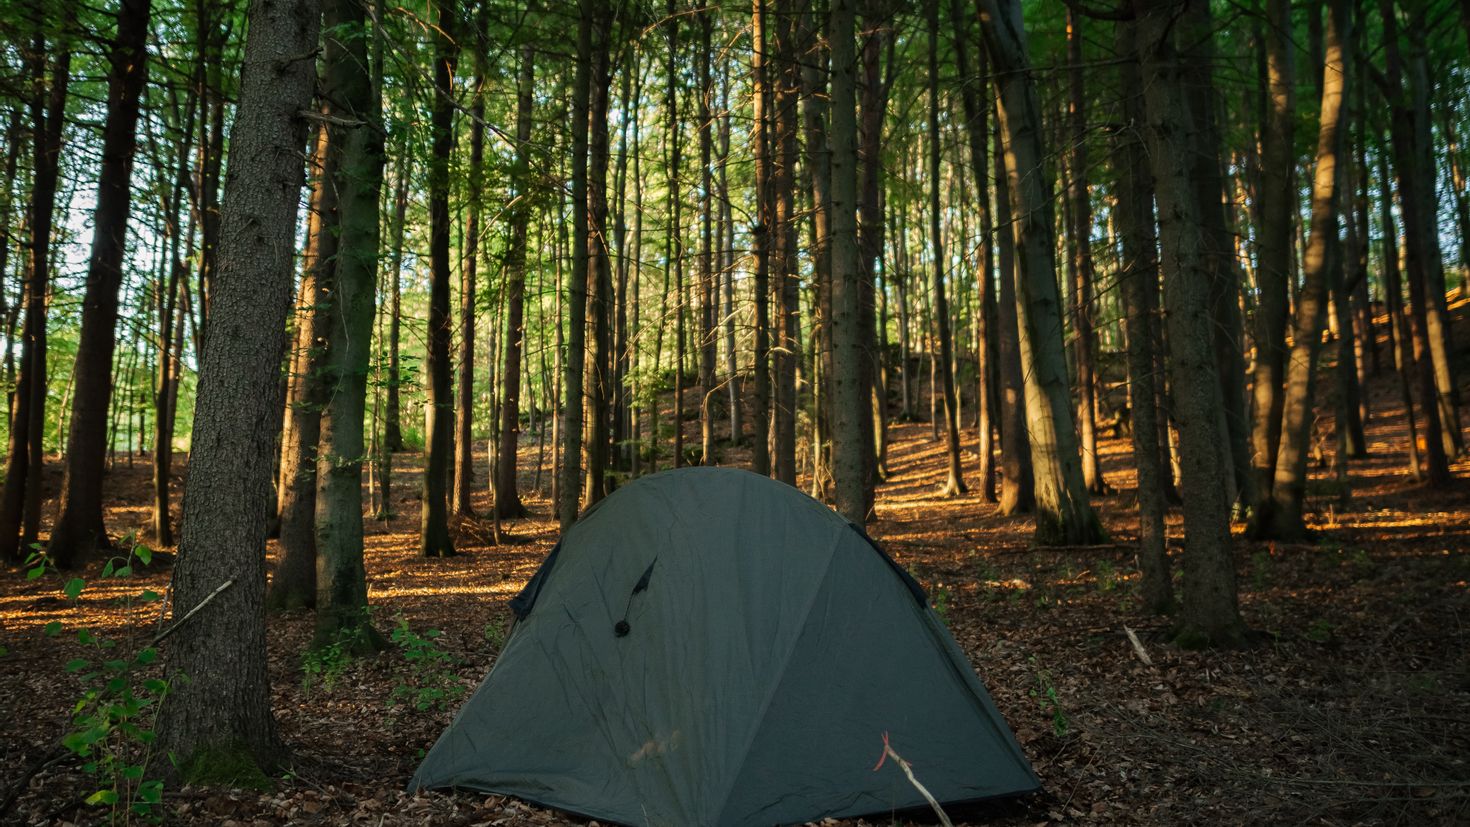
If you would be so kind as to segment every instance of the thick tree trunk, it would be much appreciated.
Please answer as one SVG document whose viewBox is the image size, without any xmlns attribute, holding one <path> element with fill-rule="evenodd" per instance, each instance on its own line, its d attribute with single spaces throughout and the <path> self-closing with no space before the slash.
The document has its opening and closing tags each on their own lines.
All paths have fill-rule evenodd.
<svg viewBox="0 0 1470 827">
<path fill-rule="evenodd" d="M 131 176 L 142 87 L 146 76 L 146 45 L 152 0 L 122 0 L 117 13 L 117 33 L 109 60 L 108 112 L 103 135 L 102 158 L 94 220 L 94 236 L 88 271 L 76 365 L 76 388 L 67 443 L 66 466 L 59 516 L 52 531 L 47 554 L 64 568 L 86 559 L 93 551 L 110 547 L 102 517 L 102 485 L 107 442 L 107 416 L 113 389 L 112 373 L 124 253 L 131 203 Z"/>
<path fill-rule="evenodd" d="M 928 121 L 929 139 L 928 154 L 930 235 L 933 255 L 933 305 L 939 343 L 939 369 L 943 398 L 947 462 L 947 477 L 942 489 L 944 496 L 955 496 L 966 491 L 960 460 L 961 451 L 955 383 L 952 368 L 953 348 L 948 301 L 945 290 L 945 259 L 941 237 L 940 156 L 938 51 L 939 29 L 939 0 L 927 0 L 928 38 L 929 104 Z"/>
<path fill-rule="evenodd" d="M 1220 446 L 1221 391 L 1212 346 L 1209 260 L 1204 249 L 1206 232 L 1191 183 L 1197 122 L 1190 114 L 1181 55 L 1172 42 L 1178 0 L 1134 0 L 1139 19 L 1138 41 L 1147 116 L 1146 127 L 1158 207 L 1174 409 L 1178 424 L 1187 549 L 1184 557 L 1185 599 L 1180 638 L 1185 644 L 1227 646 L 1242 644 L 1246 630 L 1238 614 L 1233 547 L 1230 534 L 1229 469 Z"/>
<path fill-rule="evenodd" d="M 1036 540 L 1040 544 L 1076 545 L 1100 542 L 1106 535 L 1090 505 L 1081 470 L 1072 415 L 1063 342 L 1060 300 L 1056 280 L 1053 209 L 1048 177 L 1042 173 L 1041 119 L 1023 33 L 1019 0 L 980 0 L 981 18 L 991 59 L 999 70 L 998 99 L 1018 252 L 1017 302 L 1019 342 L 1022 357 L 1037 511 Z"/>
<path fill-rule="evenodd" d="M 188 678 L 174 681 L 159 712 L 157 756 L 174 756 L 182 776 L 208 782 L 210 768 L 255 763 L 268 772 L 283 752 L 271 709 L 264 622 L 265 546 L 275 434 L 274 409 L 281 404 L 279 374 L 290 302 L 294 228 L 303 174 L 300 151 L 307 134 L 302 112 L 310 105 L 315 72 L 312 61 L 299 59 L 318 48 L 319 15 L 313 0 L 254 0 L 247 11 L 250 21 L 222 210 L 218 269 L 213 288 L 215 319 L 201 361 L 193 444 L 178 561 L 172 575 L 173 608 L 177 619 L 211 601 L 179 628 L 168 648 L 168 674 Z"/>
<path fill-rule="evenodd" d="M 999 513 L 1006 516 L 1033 510 L 1035 500 L 1027 417 L 1027 404 L 1019 343 L 1019 325 L 1016 296 L 1016 226 L 1011 219 L 1010 184 L 1007 179 L 1000 123 L 997 119 L 995 126 L 994 183 L 996 215 L 1003 220 L 996 233 L 997 258 L 999 270 L 998 295 L 1000 418 L 1002 479 Z"/>
<path fill-rule="evenodd" d="M 496 514 L 503 519 L 524 517 L 527 512 L 520 498 L 518 486 L 518 451 L 520 427 L 520 404 L 521 360 L 525 345 L 524 302 L 526 287 L 526 259 L 527 233 L 530 216 L 529 191 L 531 176 L 529 167 L 534 77 L 534 51 L 528 43 L 521 49 L 517 99 L 516 161 L 512 176 L 513 193 L 510 214 L 510 238 L 505 257 L 505 283 L 507 306 L 507 321 L 502 380 L 501 418 L 494 490 Z"/>
<path fill-rule="evenodd" d="M 1140 132 L 1146 122 L 1134 23 L 1126 21 L 1116 24 L 1115 51 L 1124 61 L 1120 67 L 1124 120 L 1131 128 L 1115 131 L 1115 163 L 1120 180 L 1115 216 L 1122 249 L 1120 283 L 1127 342 L 1128 386 L 1133 454 L 1137 475 L 1137 497 L 1140 536 L 1138 554 L 1144 609 L 1156 615 L 1172 610 L 1174 602 L 1173 587 L 1166 547 L 1164 463 L 1167 451 L 1159 444 L 1160 391 L 1155 375 L 1159 273 L 1154 210 L 1153 177 Z"/>
<path fill-rule="evenodd" d="M 450 162 L 455 140 L 453 126 L 454 102 L 452 82 L 458 55 L 455 0 L 438 0 L 438 32 L 433 34 L 433 80 L 430 131 L 432 145 L 429 178 L 430 260 L 430 283 L 425 370 L 427 385 L 424 461 L 420 534 L 420 555 L 427 557 L 451 556 L 456 552 L 448 528 L 448 488 L 451 440 L 453 436 L 453 404 L 450 377 L 450 344 L 452 321 L 450 313 L 451 270 L 450 253 Z"/>
<path fill-rule="evenodd" d="M 320 424 L 320 445 L 317 453 L 315 533 L 317 551 L 316 644 L 340 642 L 354 650 L 376 650 L 385 643 L 370 626 L 364 558 L 362 475 L 365 452 L 364 430 L 380 235 L 379 210 L 385 157 L 379 91 L 367 73 L 366 14 L 359 0 L 326 0 L 323 23 L 326 30 L 324 92 L 330 114 L 355 126 L 329 126 L 334 133 L 328 152 L 341 153 L 332 185 L 338 193 L 338 250 L 332 283 L 332 301 L 326 310 L 328 339 L 322 381 L 327 393 Z"/>
</svg>

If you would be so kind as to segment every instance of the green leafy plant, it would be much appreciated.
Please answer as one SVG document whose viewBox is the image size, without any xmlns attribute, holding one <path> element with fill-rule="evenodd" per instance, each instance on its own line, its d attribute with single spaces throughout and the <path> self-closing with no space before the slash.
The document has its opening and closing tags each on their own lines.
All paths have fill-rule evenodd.
<svg viewBox="0 0 1470 827">
<path fill-rule="evenodd" d="M 341 641 L 336 641 L 330 644 L 311 649 L 302 656 L 303 683 L 303 692 L 309 696 L 313 686 L 319 686 L 324 692 L 330 692 L 345 670 L 351 658 L 351 654 Z"/>
<path fill-rule="evenodd" d="M 1039 668 L 1036 672 L 1036 687 L 1030 691 L 1030 695 L 1037 700 L 1042 711 L 1051 717 L 1053 731 L 1056 737 L 1063 738 L 1069 733 L 1069 721 L 1063 709 L 1049 670 Z M 1033 656 L 1030 660 L 1034 667 L 1036 660 Z"/>
<path fill-rule="evenodd" d="M 399 682 L 394 688 L 389 701 L 390 706 L 403 702 L 420 712 L 436 709 L 447 710 L 466 691 L 451 668 L 455 659 L 435 641 L 443 632 L 431 629 L 419 634 L 411 629 L 406 619 L 400 617 L 390 637 L 409 665 L 409 680 Z"/>
<path fill-rule="evenodd" d="M 1117 588 L 1119 581 L 1117 569 L 1110 560 L 1100 560 L 1096 566 L 1096 580 L 1099 591 L 1110 592 Z"/>
<path fill-rule="evenodd" d="M 504 625 L 498 622 L 493 621 L 488 623 L 484 626 L 483 634 L 484 638 L 494 651 L 498 653 L 503 650 L 508 637 Z"/>
<path fill-rule="evenodd" d="M 1322 618 L 1318 618 L 1310 625 L 1305 634 L 1308 640 L 1318 643 L 1327 643 L 1333 638 L 1335 629 L 1333 624 Z"/>
<path fill-rule="evenodd" d="M 931 606 L 942 622 L 947 626 L 949 622 L 949 613 L 952 603 L 952 595 L 948 588 L 942 583 L 937 583 L 931 595 Z"/>
<path fill-rule="evenodd" d="M 108 808 L 110 822 L 117 823 L 137 818 L 154 823 L 162 819 L 163 781 L 145 777 L 155 736 L 153 726 L 157 710 L 169 691 L 169 684 L 161 678 L 145 675 L 158 659 L 158 650 L 150 643 L 129 656 L 120 654 L 118 642 L 84 627 L 76 630 L 76 640 L 89 654 L 66 662 L 65 671 L 79 677 L 83 692 L 71 708 L 70 730 L 61 738 L 61 746 L 82 761 L 82 770 L 94 778 L 95 789 L 83 799 L 87 805 Z M 101 577 L 109 579 L 132 577 L 136 566 L 146 566 L 152 561 L 152 551 L 128 535 L 120 544 L 128 552 L 104 562 Z M 54 562 L 38 547 L 26 560 L 28 579 L 37 579 L 50 572 L 61 575 Z M 61 590 L 66 600 L 77 602 L 88 584 L 81 577 L 66 578 Z M 161 595 L 148 589 L 124 598 L 125 606 L 160 601 Z M 49 638 L 61 635 L 62 623 L 52 621 L 42 629 Z"/>
</svg>

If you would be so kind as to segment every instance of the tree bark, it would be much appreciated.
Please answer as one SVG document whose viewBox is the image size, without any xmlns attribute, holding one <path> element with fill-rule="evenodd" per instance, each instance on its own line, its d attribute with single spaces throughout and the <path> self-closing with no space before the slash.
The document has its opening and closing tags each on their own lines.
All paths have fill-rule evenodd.
<svg viewBox="0 0 1470 827">
<path fill-rule="evenodd" d="M 943 398 L 947 463 L 947 478 L 942 488 L 943 496 L 955 496 L 966 491 L 960 460 L 961 449 L 955 383 L 952 369 L 953 347 L 948 301 L 945 290 L 945 259 L 941 236 L 940 155 L 938 51 L 939 29 L 939 0 L 927 0 L 929 97 L 928 125 L 929 137 L 928 156 L 930 237 L 933 254 L 933 306 L 939 344 L 939 369 Z"/>
<path fill-rule="evenodd" d="M 1060 300 L 1056 280 L 1053 209 L 1048 177 L 1042 173 L 1041 119 L 1024 39 L 1019 0 L 980 0 L 982 25 L 990 55 L 999 72 L 998 99 L 1018 252 L 1017 304 L 1020 352 L 1025 369 L 1024 379 L 1037 512 L 1035 540 L 1042 545 L 1076 545 L 1100 542 L 1106 535 L 1092 509 L 1082 475 L 1072 416 L 1062 332 Z"/>
<path fill-rule="evenodd" d="M 774 210 L 770 144 L 769 62 L 766 52 L 766 0 L 752 0 L 752 54 L 751 63 L 753 120 L 750 138 L 754 163 L 755 197 L 757 208 L 756 224 L 752 231 L 756 258 L 753 277 L 754 330 L 754 367 L 752 469 L 756 474 L 771 474 L 770 437 L 770 407 L 771 403 L 769 285 L 774 234 L 773 217 Z"/>
<path fill-rule="evenodd" d="M 774 248 L 772 254 L 772 291 L 778 313 L 776 327 L 777 347 L 774 354 L 773 447 L 773 477 L 794 487 L 796 480 L 797 367 L 800 361 L 799 322 L 799 277 L 795 205 L 798 105 L 800 72 L 796 39 L 796 10 L 788 0 L 779 0 L 775 5 L 774 75 L 772 95 L 774 115 L 771 142 L 775 157 L 769 184 L 774 210 L 770 229 Z"/>
<path fill-rule="evenodd" d="M 451 556 L 456 553 L 448 529 L 448 476 L 453 428 L 453 402 L 450 385 L 451 287 L 449 190 L 450 186 L 450 160 L 454 146 L 453 116 L 455 104 L 452 83 L 458 57 L 456 0 L 437 0 L 438 31 L 433 34 L 433 80 L 430 131 L 432 147 L 429 175 L 430 253 L 430 292 L 428 314 L 426 373 L 428 380 L 420 536 L 420 554 L 425 557 Z"/>
<path fill-rule="evenodd" d="M 1173 586 L 1166 546 L 1164 465 L 1167 451 L 1159 444 L 1160 391 L 1155 375 L 1159 273 L 1155 227 L 1153 180 L 1146 149 L 1140 135 L 1146 121 L 1134 22 L 1121 20 L 1115 27 L 1115 52 L 1123 58 L 1120 68 L 1124 120 L 1131 128 L 1116 130 L 1114 142 L 1119 185 L 1115 216 L 1122 249 L 1119 277 L 1127 341 L 1128 386 L 1133 454 L 1137 473 L 1137 497 L 1140 536 L 1138 554 L 1144 610 L 1161 615 L 1174 607 Z"/>
<path fill-rule="evenodd" d="M 609 493 L 607 474 L 609 457 L 612 366 L 611 313 L 613 304 L 610 242 L 607 236 L 608 201 L 607 196 L 607 175 L 609 160 L 608 114 L 611 77 L 609 50 L 611 15 L 604 10 L 594 20 L 592 77 L 589 95 L 588 220 L 588 280 L 591 319 L 592 347 L 586 352 L 588 389 L 585 400 L 587 428 L 586 455 L 586 504 L 590 507 Z"/>
<path fill-rule="evenodd" d="M 380 201 L 385 155 L 379 90 L 368 76 L 367 16 L 360 0 L 326 0 L 323 24 L 326 30 L 324 92 L 331 116 L 356 125 L 328 127 L 335 133 L 328 151 L 341 153 L 332 187 L 338 192 L 338 252 L 333 268 L 332 301 L 324 313 L 327 318 L 327 354 L 321 380 L 327 393 L 320 423 L 320 441 L 316 459 L 315 538 L 318 551 L 315 643 L 322 645 L 339 642 L 356 651 L 380 649 L 385 643 L 370 626 L 364 558 L 362 482 L 365 447 L 364 430 L 380 235 Z"/>
<path fill-rule="evenodd" d="M 1252 430 L 1253 468 L 1259 509 L 1271 493 L 1279 444 L 1284 398 L 1282 392 L 1285 370 L 1285 336 L 1288 317 L 1288 290 L 1292 279 L 1291 216 L 1296 198 L 1292 182 L 1295 163 L 1295 96 L 1294 49 L 1290 41 L 1291 29 L 1290 0 L 1268 0 L 1265 48 L 1270 107 L 1268 116 L 1262 127 L 1262 184 L 1259 196 L 1260 221 L 1255 326 L 1255 352 L 1253 390 L 1255 417 Z"/>
<path fill-rule="evenodd" d="M 531 176 L 530 161 L 534 75 L 534 49 L 528 44 L 521 49 L 517 98 L 516 158 L 512 174 L 512 204 L 510 210 L 510 238 L 505 257 L 505 287 L 507 295 L 507 322 L 502 381 L 501 419 L 494 494 L 497 515 L 503 519 L 524 517 L 527 512 L 520 498 L 518 486 L 518 446 L 519 442 L 521 362 L 525 339 L 524 309 L 527 233 L 531 212 L 529 201 Z"/>
<path fill-rule="evenodd" d="M 861 527 L 866 521 L 868 510 L 864 492 L 866 474 L 861 416 L 867 391 L 860 369 L 863 339 L 861 326 L 860 269 L 857 231 L 857 176 L 856 65 L 854 0 L 831 0 L 827 35 L 831 52 L 831 131 L 829 137 L 832 191 L 831 214 L 832 317 L 831 326 L 835 371 L 832 378 L 833 418 L 833 470 L 837 509 L 848 520 Z"/>
<path fill-rule="evenodd" d="M 1007 179 L 1001 127 L 997 119 L 994 129 L 995 137 L 994 169 L 995 213 L 1003 222 L 996 232 L 999 273 L 998 297 L 1001 453 L 1002 477 L 999 513 L 1006 516 L 1031 511 L 1035 506 L 1033 475 L 1028 434 L 1027 403 L 1019 343 L 1020 338 L 1016 294 L 1016 224 L 1012 218 L 1010 183 Z"/>
<path fill-rule="evenodd" d="M 223 585 L 230 584 L 174 634 L 168 650 L 168 674 L 188 678 L 174 681 L 159 712 L 157 756 L 173 755 L 184 777 L 207 782 L 209 765 L 235 767 L 243 759 L 269 772 L 283 751 L 271 709 L 264 623 L 265 546 L 275 434 L 273 411 L 281 404 L 279 374 L 290 302 L 294 228 L 303 174 L 300 152 L 306 137 L 306 120 L 300 115 L 310 104 L 314 79 L 313 61 L 301 58 L 317 49 L 320 18 L 314 0 L 254 0 L 248 8 L 249 26 L 221 218 L 218 270 L 213 286 L 214 320 L 202 355 L 192 451 L 178 559 L 172 578 L 174 616 L 180 619 Z"/>
<path fill-rule="evenodd" d="M 102 158 L 94 217 L 94 231 L 75 367 L 76 388 L 67 443 L 66 466 L 59 515 L 52 531 L 47 554 L 63 568 L 85 560 L 96 550 L 110 548 L 102 513 L 102 487 L 107 441 L 107 416 L 112 394 L 112 373 L 124 254 L 131 203 L 131 178 L 141 94 L 146 74 L 146 45 L 152 0 L 122 0 L 117 13 L 117 33 L 109 60 L 107 116 L 103 134 Z"/>
<path fill-rule="evenodd" d="M 1189 645 L 1239 646 L 1245 639 L 1245 628 L 1238 614 L 1233 547 L 1230 533 L 1229 466 L 1220 447 L 1221 390 L 1212 349 L 1209 261 L 1204 249 L 1206 232 L 1192 185 L 1197 120 L 1190 116 L 1182 56 L 1172 43 L 1179 0 L 1134 0 L 1139 21 L 1137 39 L 1145 93 L 1146 127 L 1158 207 L 1174 409 L 1178 424 L 1186 537 L 1184 564 L 1184 608 L 1179 639 Z"/>
<path fill-rule="evenodd" d="M 473 47 L 474 76 L 471 82 L 470 129 L 470 149 L 464 243 L 460 277 L 458 379 L 456 387 L 454 482 L 452 495 L 453 511 L 456 518 L 472 518 L 475 512 L 471 501 L 474 481 L 474 437 L 473 433 L 476 329 L 475 319 L 478 308 L 477 272 L 480 247 L 484 154 L 486 74 L 486 51 L 489 47 L 484 30 L 485 13 L 481 5 L 473 35 L 467 39 Z"/>
<path fill-rule="evenodd" d="M 579 0 L 579 18 L 571 110 L 572 198 L 572 259 L 568 285 L 566 351 L 564 366 L 563 412 L 561 440 L 562 455 L 556 505 L 561 528 L 564 532 L 577 519 L 581 501 L 581 458 L 583 435 L 583 409 L 588 263 L 588 126 L 592 77 L 592 47 L 597 5 L 593 0 Z"/>
</svg>

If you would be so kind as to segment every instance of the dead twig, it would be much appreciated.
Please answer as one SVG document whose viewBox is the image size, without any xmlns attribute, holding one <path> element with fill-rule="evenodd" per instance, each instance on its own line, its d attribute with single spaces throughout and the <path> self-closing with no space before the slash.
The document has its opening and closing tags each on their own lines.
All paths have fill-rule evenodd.
<svg viewBox="0 0 1470 827">
<path fill-rule="evenodd" d="M 889 739 L 889 734 L 886 730 L 882 735 L 884 750 L 872 771 L 876 772 L 890 755 L 904 772 L 910 782 L 929 804 L 945 827 L 953 827 L 952 822 L 934 797 L 918 780 L 912 770 L 911 765 L 892 748 Z"/>
</svg>

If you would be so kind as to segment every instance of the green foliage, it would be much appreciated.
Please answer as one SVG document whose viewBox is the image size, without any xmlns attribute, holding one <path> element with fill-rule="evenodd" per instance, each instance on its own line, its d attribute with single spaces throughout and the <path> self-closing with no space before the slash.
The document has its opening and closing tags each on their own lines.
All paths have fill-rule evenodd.
<svg viewBox="0 0 1470 827">
<path fill-rule="evenodd" d="M 1061 706 L 1058 693 L 1049 670 L 1039 667 L 1036 671 L 1036 687 L 1030 691 L 1031 697 L 1036 698 L 1041 710 L 1051 718 L 1054 735 L 1059 738 L 1065 738 L 1069 731 L 1069 720 Z M 1030 660 L 1034 668 L 1037 659 L 1033 656 Z"/>
<path fill-rule="evenodd" d="M 1107 592 L 1113 591 L 1119 584 L 1119 578 L 1117 570 L 1113 563 L 1108 560 L 1102 560 L 1095 566 L 1096 572 L 1095 577 L 1097 585 L 1100 591 Z"/>
<path fill-rule="evenodd" d="M 947 626 L 949 622 L 949 613 L 952 603 L 952 595 L 948 588 L 942 583 L 937 583 L 931 595 L 931 607 L 943 623 Z"/>
<path fill-rule="evenodd" d="M 487 623 L 484 627 L 483 634 L 484 638 L 491 647 L 497 654 L 502 651 L 508 638 L 506 630 L 502 624 L 494 621 Z"/>
<path fill-rule="evenodd" d="M 264 791 L 268 791 L 274 787 L 272 781 L 264 772 L 249 748 L 242 744 L 214 745 L 195 753 L 180 764 L 180 776 L 185 783 L 203 785 L 216 785 Z"/>
<path fill-rule="evenodd" d="M 319 685 L 325 692 L 330 692 L 346 668 L 351 659 L 351 654 L 341 640 L 332 643 L 312 648 L 302 656 L 303 684 L 303 693 L 309 696 L 314 685 Z"/>
<path fill-rule="evenodd" d="M 421 712 L 432 709 L 447 710 L 465 691 L 452 669 L 455 659 L 435 641 L 443 632 L 432 629 L 420 634 L 412 630 L 401 615 L 390 637 L 409 665 L 409 678 L 395 685 L 389 703 L 390 707 L 403 702 Z"/>
<path fill-rule="evenodd" d="M 155 736 L 153 725 L 158 709 L 170 689 L 167 681 L 145 675 L 158 659 L 158 651 L 148 644 L 130 656 L 119 654 L 118 642 L 84 627 L 76 630 L 76 642 L 87 651 L 88 657 L 74 657 L 64 665 L 65 672 L 78 676 L 83 692 L 71 707 L 70 730 L 61 738 L 61 744 L 82 762 L 82 769 L 93 778 L 96 789 L 85 798 L 86 805 L 108 808 L 108 820 L 116 824 L 138 818 L 155 823 L 162 818 L 163 781 L 145 777 Z M 101 577 L 109 579 L 128 578 L 134 573 L 134 566 L 151 563 L 152 551 L 129 536 L 122 543 L 128 554 L 106 560 Z M 37 579 L 57 568 L 43 550 L 32 551 L 26 561 L 28 579 Z M 73 577 L 66 580 L 60 590 L 67 601 L 76 602 L 87 586 L 85 579 Z M 124 599 L 128 605 L 158 601 L 158 593 L 147 590 Z M 61 634 L 62 623 L 50 622 L 43 630 L 49 638 Z"/>
<path fill-rule="evenodd" d="M 1312 622 L 1305 634 L 1307 639 L 1317 643 L 1325 643 L 1329 642 L 1333 639 L 1335 628 L 1333 624 L 1322 618 L 1318 618 Z"/>
<path fill-rule="evenodd" d="M 1251 559 L 1251 575 L 1253 586 L 1256 591 L 1264 591 L 1270 584 L 1273 578 L 1271 569 L 1272 560 L 1270 554 L 1265 551 L 1255 551 Z"/>
</svg>

